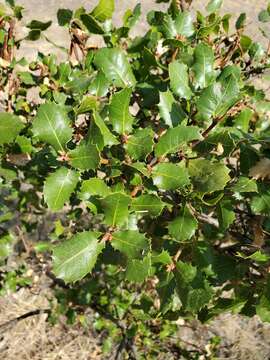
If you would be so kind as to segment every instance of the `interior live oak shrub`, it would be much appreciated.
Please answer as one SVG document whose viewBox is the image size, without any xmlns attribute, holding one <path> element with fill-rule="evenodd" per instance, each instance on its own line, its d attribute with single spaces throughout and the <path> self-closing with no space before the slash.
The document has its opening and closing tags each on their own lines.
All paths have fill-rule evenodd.
<svg viewBox="0 0 270 360">
<path fill-rule="evenodd" d="M 14 15 L 4 14 L 0 29 L 2 110 L 0 114 L 1 184 L 1 221 L 4 225 L 14 215 L 14 202 L 25 233 L 37 231 L 30 215 L 39 218 L 52 214 L 56 224 L 47 248 L 52 251 L 53 273 L 67 284 L 94 279 L 99 285 L 108 270 L 112 277 L 113 291 L 124 285 L 130 291 L 148 291 L 149 306 L 144 312 L 154 317 L 196 316 L 203 321 L 228 310 L 248 315 L 258 314 L 264 322 L 270 320 L 269 234 L 270 230 L 270 103 L 265 92 L 254 85 L 254 78 L 262 77 L 269 66 L 269 51 L 245 34 L 245 14 L 241 14 L 233 27 L 231 16 L 218 14 L 222 1 L 211 0 L 204 13 L 189 11 L 190 1 L 170 1 L 167 12 L 151 11 L 147 16 L 149 28 L 143 36 L 129 37 L 130 31 L 140 17 L 140 4 L 125 13 L 121 27 L 116 28 L 111 20 L 114 9 L 114 0 L 102 1 L 92 11 L 60 9 L 57 14 L 59 24 L 69 30 L 71 37 L 67 61 L 59 63 L 54 55 L 39 54 L 35 61 L 27 65 L 24 59 L 14 59 L 13 50 L 21 44 L 9 34 Z M 27 39 L 41 38 L 50 23 L 31 21 Z M 267 26 L 270 16 L 269 8 L 260 13 L 262 35 L 268 40 Z M 7 257 L 8 239 L 6 234 L 0 239 L 1 259 Z M 27 96 L 33 87 L 39 92 L 38 101 L 29 102 Z M 20 9 L 9 0 L 15 16 L 20 19 Z M 101 40 L 102 45 L 92 44 L 93 34 Z"/>
</svg>

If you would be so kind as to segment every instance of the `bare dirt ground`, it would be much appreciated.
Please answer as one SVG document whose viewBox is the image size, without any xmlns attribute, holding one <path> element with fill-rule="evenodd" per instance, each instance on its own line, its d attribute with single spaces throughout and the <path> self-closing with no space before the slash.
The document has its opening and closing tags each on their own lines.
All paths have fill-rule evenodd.
<svg viewBox="0 0 270 360">
<path fill-rule="evenodd" d="M 48 323 L 46 314 L 40 314 L 12 324 L 4 329 L 0 329 L 0 359 L 13 360 L 93 360 L 105 359 L 101 353 L 101 341 L 90 325 L 87 329 L 77 325 L 67 326 L 63 321 L 54 326 Z M 226 314 L 206 326 L 195 324 L 195 331 L 191 331 L 184 328 L 179 330 L 179 338 L 198 344 L 205 345 L 210 333 L 221 336 L 223 350 L 220 359 L 242 360 L 270 360 L 270 325 L 262 324 L 257 317 L 247 319 L 236 315 Z M 56 14 L 58 8 L 69 8 L 74 9 L 84 5 L 86 9 L 92 8 L 98 0 L 18 0 L 17 2 L 25 7 L 25 24 L 32 19 L 38 19 L 44 21 L 53 19 L 53 25 L 47 30 L 46 35 L 60 46 L 65 46 L 68 42 L 68 30 L 57 27 Z M 37 278 L 35 288 L 22 289 L 16 293 L 0 297 L 0 324 L 36 309 L 46 309 L 51 295 L 43 278 Z M 248 32 L 258 40 L 262 40 L 261 36 L 257 29 L 257 13 L 268 4 L 266 0 L 224 0 L 223 12 L 232 12 L 236 14 L 247 12 Z M 25 41 L 19 53 L 24 55 L 29 59 L 33 58 L 38 50 L 48 53 L 55 52 L 60 59 L 64 59 L 64 55 L 61 51 L 57 50 L 50 44 L 41 40 L 35 43 Z M 136 26 L 135 33 L 143 33 L 146 28 L 145 15 L 150 9 L 165 8 L 165 4 L 157 4 L 152 0 L 142 0 L 143 20 Z M 126 8 L 133 8 L 138 0 L 116 0 L 116 7 L 117 11 L 114 17 L 115 24 L 119 24 Z M 202 9 L 207 0 L 194 0 L 193 9 Z M 18 35 L 22 36 L 26 30 L 22 27 L 18 31 Z M 167 354 L 161 354 L 161 359 L 168 359 Z"/>
</svg>

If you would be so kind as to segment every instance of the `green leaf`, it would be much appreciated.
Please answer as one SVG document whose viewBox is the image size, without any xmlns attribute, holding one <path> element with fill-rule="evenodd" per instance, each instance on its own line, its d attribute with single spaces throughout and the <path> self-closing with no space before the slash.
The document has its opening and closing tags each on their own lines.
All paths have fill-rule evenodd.
<svg viewBox="0 0 270 360">
<path fill-rule="evenodd" d="M 198 113 L 197 117 L 202 119 L 207 120 L 212 117 L 217 118 L 221 117 L 238 101 L 239 97 L 239 88 L 238 83 L 234 76 L 230 76 L 223 82 L 217 82 L 204 89 L 202 93 L 197 102 Z"/>
<path fill-rule="evenodd" d="M 225 165 L 220 162 L 212 162 L 206 159 L 195 159 L 189 161 L 189 168 L 188 168 L 195 191 L 202 193 L 211 193 L 219 190 L 223 190 L 225 186 L 230 179 L 229 172 L 231 171 Z"/>
<path fill-rule="evenodd" d="M 251 208 L 254 214 L 262 214 L 269 215 L 270 209 L 270 187 L 266 185 L 262 185 L 258 186 L 258 195 L 254 196 L 251 200 Z"/>
<path fill-rule="evenodd" d="M 68 156 L 70 160 L 70 164 L 74 167 L 78 169 L 85 170 L 93 170 L 97 168 L 99 164 L 100 158 L 96 145 L 81 143 L 73 150 L 68 151 Z"/>
<path fill-rule="evenodd" d="M 70 126 L 70 122 L 68 118 L 67 114 L 63 106 L 52 103 L 45 103 L 40 106 L 38 110 L 37 114 L 33 122 L 33 128 L 32 128 L 34 135 L 40 140 L 48 143 L 54 147 L 58 151 L 64 151 L 66 143 L 71 140 L 72 134 L 72 130 Z"/>
<path fill-rule="evenodd" d="M 203 139 L 199 131 L 199 127 L 195 126 L 178 125 L 178 126 L 167 130 L 167 132 L 162 136 L 160 138 L 155 148 L 155 152 L 156 156 L 161 156 L 181 150 L 181 147 L 189 142 L 194 140 L 198 140 Z"/>
<path fill-rule="evenodd" d="M 220 230 L 223 231 L 227 230 L 232 223 L 234 222 L 235 218 L 235 214 L 233 210 L 232 202 L 230 200 L 226 199 L 221 201 L 220 201 L 219 205 L 217 209 L 217 213 L 218 217 L 219 225 Z"/>
<path fill-rule="evenodd" d="M 102 70 L 108 80 L 115 86 L 123 88 L 124 87 L 131 87 L 136 84 L 136 80 L 132 71 L 131 67 L 123 50 L 116 48 L 103 48 L 97 51 L 94 62 L 97 67 Z"/>
<path fill-rule="evenodd" d="M 235 117 L 234 121 L 234 125 L 236 128 L 241 130 L 248 133 L 250 121 L 251 120 L 253 115 L 253 111 L 251 109 L 247 108 L 243 110 Z"/>
<path fill-rule="evenodd" d="M 270 15 L 268 11 L 267 10 L 263 10 L 259 13 L 258 18 L 258 20 L 261 22 L 269 22 L 270 20 Z"/>
<path fill-rule="evenodd" d="M 14 239 L 12 235 L 10 234 L 6 234 L 8 235 L 1 236 L 0 239 L 0 265 L 12 252 Z"/>
<path fill-rule="evenodd" d="M 99 71 L 94 79 L 88 88 L 89 93 L 98 97 L 104 97 L 108 93 L 108 89 L 110 84 L 109 82 L 102 71 Z"/>
<path fill-rule="evenodd" d="M 165 17 L 162 24 L 161 29 L 167 39 L 173 39 L 180 35 L 187 37 L 189 37 L 193 35 L 195 31 L 193 23 L 192 15 L 189 11 L 185 11 L 183 12 L 179 12 L 174 21 L 171 16 L 167 15 Z"/>
<path fill-rule="evenodd" d="M 237 183 L 232 186 L 232 190 L 235 192 L 243 193 L 254 192 L 258 192 L 258 189 L 256 181 L 252 179 L 250 179 L 246 177 L 240 176 L 237 182 Z"/>
<path fill-rule="evenodd" d="M 73 14 L 71 10 L 69 9 L 58 9 L 57 13 L 57 17 L 58 23 L 60 26 L 64 26 L 69 25 L 70 22 L 72 18 Z"/>
<path fill-rule="evenodd" d="M 143 253 L 147 252 L 149 249 L 149 241 L 145 236 L 145 235 L 135 230 L 128 230 L 124 231 L 114 232 L 112 235 L 112 239 L 111 243 L 114 248 L 114 249 L 118 250 L 126 255 L 127 257 L 132 258 L 136 258 L 141 257 Z"/>
<path fill-rule="evenodd" d="M 267 296 L 264 295 L 263 294 L 259 300 L 259 302 L 256 306 L 256 314 L 260 317 L 261 321 L 269 323 L 270 321 L 270 301 Z"/>
<path fill-rule="evenodd" d="M 0 134 L 1 132 L 0 141 L 0 145 L 11 143 L 13 141 L 23 128 L 24 126 L 19 117 L 10 113 L 0 112 Z"/>
<path fill-rule="evenodd" d="M 126 151 L 131 158 L 135 160 L 140 160 L 140 159 L 144 160 L 151 151 L 152 153 L 154 132 L 150 128 L 146 128 L 144 129 L 140 129 L 136 130 L 136 132 L 127 139 L 127 144 L 126 142 L 125 147 Z"/>
<path fill-rule="evenodd" d="M 83 24 L 86 28 L 90 34 L 98 34 L 102 35 L 104 34 L 104 30 L 103 29 L 99 24 L 94 17 L 88 14 L 82 14 L 80 17 L 81 20 Z"/>
<path fill-rule="evenodd" d="M 110 146 L 119 144 L 119 142 L 116 138 L 111 132 L 100 115 L 96 112 L 95 113 L 94 111 L 93 116 L 95 123 L 99 129 L 103 137 L 105 147 L 106 146 Z"/>
<path fill-rule="evenodd" d="M 207 5 L 207 7 L 206 8 L 209 13 L 213 13 L 219 10 L 220 10 L 221 6 L 222 6 L 223 0 L 211 0 Z"/>
<path fill-rule="evenodd" d="M 169 234 L 176 240 L 180 242 L 188 240 L 194 235 L 196 230 L 198 226 L 198 222 L 190 212 L 187 206 L 185 206 L 181 211 L 178 217 L 169 223 L 168 228 Z"/>
<path fill-rule="evenodd" d="M 98 4 L 93 10 L 91 14 L 99 21 L 103 22 L 106 20 L 111 18 L 113 14 L 115 7 L 114 0 L 100 0 Z"/>
<path fill-rule="evenodd" d="M 205 88 L 213 82 L 216 77 L 216 73 L 214 70 L 214 64 L 215 58 L 213 49 L 204 43 L 200 43 L 200 44 L 196 46 L 194 53 L 194 63 L 192 67 L 194 74 L 194 83 L 197 88 Z"/>
<path fill-rule="evenodd" d="M 189 37 L 193 35 L 195 31 L 191 12 L 187 11 L 182 11 L 184 12 L 179 12 L 175 20 L 175 26 L 177 33 L 177 35 L 181 35 L 187 37 Z"/>
<path fill-rule="evenodd" d="M 132 200 L 131 206 L 130 210 L 135 212 L 143 216 L 158 217 L 162 211 L 165 205 L 160 199 L 160 198 L 152 194 L 145 194 L 140 196 L 133 199 Z"/>
<path fill-rule="evenodd" d="M 189 86 L 189 80 L 188 69 L 187 65 L 182 63 L 178 61 L 174 61 L 169 64 L 169 69 L 170 85 L 172 90 L 174 94 L 182 98 L 184 98 L 189 100 L 193 94 Z"/>
<path fill-rule="evenodd" d="M 62 279 L 67 283 L 75 282 L 82 279 L 86 275 L 91 272 L 97 260 L 98 255 L 100 254 L 104 247 L 104 242 L 98 242 L 99 233 L 90 231 L 78 233 L 70 239 L 53 248 L 53 270 L 56 276 Z"/>
<path fill-rule="evenodd" d="M 49 208 L 54 211 L 60 210 L 69 199 L 77 184 L 79 180 L 79 176 L 76 172 L 65 167 L 61 167 L 47 177 L 44 184 L 44 190 L 43 188 L 45 202 L 47 203 Z"/>
<path fill-rule="evenodd" d="M 150 275 L 151 269 L 151 258 L 150 256 L 146 256 L 143 260 L 133 259 L 129 260 L 128 263 L 126 271 L 126 278 L 129 282 L 130 281 L 138 283 L 141 283 L 147 279 Z"/>
<path fill-rule="evenodd" d="M 44 31 L 51 26 L 52 22 L 53 21 L 43 22 L 37 20 L 33 20 L 25 26 L 28 28 L 29 28 L 33 30 L 37 30 Z"/>
<path fill-rule="evenodd" d="M 133 168 L 134 169 L 135 169 L 143 175 L 148 178 L 150 177 L 150 175 L 149 171 L 145 165 L 145 163 L 140 162 L 137 162 L 128 164 L 127 165 Z"/>
<path fill-rule="evenodd" d="M 180 105 L 175 100 L 170 90 L 165 91 L 167 92 L 161 92 L 159 93 L 160 99 L 160 101 L 158 105 L 160 114 L 161 117 L 168 126 L 171 127 L 178 125 L 186 116 L 186 115 Z"/>
<path fill-rule="evenodd" d="M 184 163 L 180 163 L 179 165 L 170 163 L 160 163 L 153 168 L 152 175 L 154 185 L 163 190 L 173 190 L 184 187 L 190 184 L 188 173 Z"/>
<path fill-rule="evenodd" d="M 102 179 L 96 178 L 90 178 L 92 179 L 85 180 L 82 182 L 80 194 L 80 198 L 84 200 L 88 200 L 92 196 L 96 196 L 105 197 L 111 193 L 110 189 Z"/>
<path fill-rule="evenodd" d="M 84 96 L 80 104 L 76 110 L 76 113 L 77 115 L 87 113 L 94 110 L 97 110 L 99 103 L 96 97 L 87 95 L 88 96 Z"/>
<path fill-rule="evenodd" d="M 135 119 L 131 115 L 129 111 L 129 107 L 130 99 L 132 92 L 132 88 L 126 88 L 116 93 L 112 97 L 111 102 L 109 106 L 109 115 L 114 131 L 120 134 L 130 133 L 132 130 L 132 125 Z"/>
<path fill-rule="evenodd" d="M 127 220 L 129 215 L 128 208 L 131 201 L 130 197 L 122 193 L 118 192 L 106 196 L 102 201 L 102 204 L 105 217 L 105 222 L 107 225 L 116 226 L 120 226 L 124 224 Z"/>
</svg>

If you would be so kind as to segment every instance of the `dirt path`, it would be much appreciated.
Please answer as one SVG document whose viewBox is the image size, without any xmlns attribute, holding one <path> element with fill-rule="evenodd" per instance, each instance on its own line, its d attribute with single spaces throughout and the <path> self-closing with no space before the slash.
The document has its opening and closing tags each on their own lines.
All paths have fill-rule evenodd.
<svg viewBox="0 0 270 360">
<path fill-rule="evenodd" d="M 59 27 L 57 23 L 56 13 L 59 8 L 66 8 L 75 9 L 83 6 L 87 9 L 93 8 L 99 0 L 61 0 L 57 1 L 53 0 L 18 0 L 17 3 L 25 7 L 24 16 L 24 25 L 33 19 L 38 19 L 44 21 L 53 20 L 52 26 L 46 31 L 46 35 L 57 44 L 65 47 L 69 40 L 67 29 Z M 256 40 L 263 40 L 258 28 L 257 15 L 259 11 L 267 6 L 267 0 L 223 0 L 223 13 L 230 12 L 234 14 L 234 18 L 242 12 L 246 12 L 247 16 L 248 32 L 254 36 Z M 116 0 L 116 11 L 113 18 L 115 24 L 119 26 L 122 21 L 122 17 L 126 9 L 133 8 L 140 1 L 142 5 L 142 15 L 141 20 L 137 25 L 134 31 L 136 34 L 145 32 L 147 25 L 145 16 L 150 9 L 165 9 L 167 4 L 158 4 L 153 0 Z M 59 50 L 55 49 L 55 47 L 47 42 L 40 40 L 34 43 L 26 41 L 24 42 L 20 51 L 20 55 L 24 55 L 30 60 L 34 59 L 37 50 L 41 50 L 46 53 L 56 53 L 60 59 L 64 59 L 65 55 Z M 204 11 L 204 7 L 208 0 L 194 0 L 192 7 L 193 10 L 197 10 Z M 26 29 L 19 29 L 20 36 L 25 33 Z"/>
</svg>

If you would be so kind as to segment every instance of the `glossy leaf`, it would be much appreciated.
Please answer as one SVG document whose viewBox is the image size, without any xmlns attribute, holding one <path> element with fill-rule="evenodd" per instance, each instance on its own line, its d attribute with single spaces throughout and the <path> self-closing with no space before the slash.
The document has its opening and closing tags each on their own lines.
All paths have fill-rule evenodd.
<svg viewBox="0 0 270 360">
<path fill-rule="evenodd" d="M 130 87 L 135 85 L 136 81 L 130 65 L 125 54 L 122 49 L 114 48 L 104 48 L 99 50 L 96 54 L 94 61 L 95 65 L 102 70 L 108 80 L 114 85 L 118 87 Z"/>
<path fill-rule="evenodd" d="M 188 172 L 184 164 L 181 163 L 180 165 L 169 163 L 160 163 L 153 168 L 152 175 L 154 185 L 163 190 L 172 190 L 184 187 L 190 183 Z"/>
<path fill-rule="evenodd" d="M 104 144 L 105 146 L 108 145 L 108 146 L 117 145 L 119 142 L 109 129 L 100 115 L 96 112 L 94 112 L 93 116 L 95 123 L 99 129 L 103 137 Z"/>
<path fill-rule="evenodd" d="M 38 110 L 37 114 L 33 122 L 33 128 L 32 128 L 34 135 L 41 141 L 47 142 L 55 148 L 58 152 L 59 150 L 64 151 L 67 142 L 71 140 L 72 134 L 72 130 L 70 126 L 70 122 L 68 118 L 67 114 L 64 108 L 60 105 L 52 103 L 45 103 L 40 106 Z"/>
<path fill-rule="evenodd" d="M 180 105 L 176 101 L 173 96 L 170 90 L 165 91 L 167 92 L 160 92 L 160 101 L 158 105 L 161 118 L 164 120 L 165 124 L 171 127 L 178 125 L 186 116 L 183 110 Z"/>
<path fill-rule="evenodd" d="M 236 103 L 239 98 L 239 88 L 238 83 L 234 76 L 229 76 L 224 83 L 217 82 L 211 85 L 203 91 L 197 102 L 198 114 L 198 118 L 201 118 L 207 120 L 212 117 L 217 118 L 221 117 Z"/>
<path fill-rule="evenodd" d="M 200 136 L 199 128 L 195 126 L 178 125 L 178 126 L 167 130 L 167 132 L 162 136 L 160 138 L 155 148 L 155 152 L 156 156 L 162 156 L 171 153 L 175 152 L 180 151 L 182 146 L 185 145 L 191 141 L 199 139 L 202 139 L 201 134 Z"/>
<path fill-rule="evenodd" d="M 105 197 L 111 193 L 110 189 L 102 179 L 96 178 L 90 178 L 92 179 L 84 180 L 82 183 L 81 188 L 80 195 L 83 200 L 88 200 L 92 195 L 96 196 Z"/>
<path fill-rule="evenodd" d="M 53 250 L 53 271 L 58 278 L 63 279 L 67 283 L 75 282 L 80 280 L 89 273 L 91 272 L 96 262 L 98 256 L 104 248 L 104 243 L 98 241 L 99 233 L 90 231 L 85 231 L 87 232 L 78 233 L 68 240 L 55 247 Z"/>
<path fill-rule="evenodd" d="M 105 222 L 107 225 L 116 226 L 121 226 L 127 221 L 129 213 L 128 208 L 131 201 L 130 197 L 122 193 L 118 192 L 106 196 L 102 201 L 102 204 L 105 217 Z"/>
<path fill-rule="evenodd" d="M 87 144 L 79 144 L 75 149 L 68 152 L 68 156 L 70 160 L 70 164 L 74 167 L 81 170 L 88 170 L 95 169 L 98 167 L 100 159 L 99 154 L 99 153 L 96 146 L 95 145 Z"/>
<path fill-rule="evenodd" d="M 160 198 L 152 194 L 144 194 L 133 199 L 132 201 L 130 211 L 135 211 L 138 215 L 155 217 L 159 216 L 163 209 L 165 205 L 160 199 Z"/>
<path fill-rule="evenodd" d="M 141 257 L 143 252 L 147 252 L 149 249 L 149 241 L 145 236 L 145 235 L 134 230 L 128 230 L 124 231 L 114 232 L 112 236 L 112 240 L 111 242 L 114 249 L 118 250 L 126 255 L 127 257 L 132 258 L 136 258 Z"/>
<path fill-rule="evenodd" d="M 76 172 L 65 167 L 61 167 L 47 177 L 44 184 L 44 198 L 46 203 L 47 203 L 50 210 L 56 211 L 60 210 L 69 199 L 75 188 L 79 180 L 79 176 Z"/>
<path fill-rule="evenodd" d="M 192 92 L 189 85 L 189 80 L 188 69 L 187 65 L 182 63 L 178 61 L 174 61 L 169 64 L 169 69 L 170 85 L 173 92 L 173 93 L 181 98 L 190 99 L 193 93 Z"/>
<path fill-rule="evenodd" d="M 194 78 L 196 87 L 200 88 L 204 88 L 208 86 L 215 80 L 216 74 L 214 70 L 214 59 L 215 61 L 214 53 L 211 47 L 201 42 L 195 49 L 194 54 L 194 63 L 192 68 L 194 73 Z"/>
<path fill-rule="evenodd" d="M 127 88 L 115 93 L 112 97 L 111 102 L 109 108 L 109 115 L 114 131 L 120 134 L 130 133 L 132 130 L 132 126 L 134 119 L 129 111 L 129 107 L 130 99 L 132 92 L 132 88 Z"/>
</svg>

